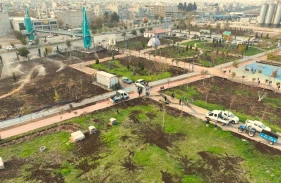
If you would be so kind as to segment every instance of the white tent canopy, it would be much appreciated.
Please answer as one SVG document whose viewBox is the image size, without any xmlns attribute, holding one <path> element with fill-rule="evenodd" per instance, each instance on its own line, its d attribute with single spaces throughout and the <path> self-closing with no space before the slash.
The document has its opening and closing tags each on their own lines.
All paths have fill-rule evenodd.
<svg viewBox="0 0 281 183">
<path fill-rule="evenodd" d="M 160 40 L 156 37 L 152 37 L 149 41 L 147 45 L 147 46 L 151 47 L 150 46 L 154 47 L 159 46 L 161 45 Z"/>
</svg>

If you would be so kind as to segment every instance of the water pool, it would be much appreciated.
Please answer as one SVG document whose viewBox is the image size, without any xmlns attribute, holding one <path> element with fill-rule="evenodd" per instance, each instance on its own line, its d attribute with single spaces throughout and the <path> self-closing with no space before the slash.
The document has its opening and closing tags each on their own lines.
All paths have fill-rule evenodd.
<svg viewBox="0 0 281 183">
<path fill-rule="evenodd" d="M 281 67 L 268 65 L 267 64 L 253 63 L 254 64 L 250 64 L 243 67 L 243 68 L 247 69 L 246 68 L 251 72 L 251 69 L 256 70 L 257 73 L 259 71 L 257 70 L 262 70 L 262 74 L 269 77 L 271 76 L 273 71 L 277 68 L 278 69 L 277 73 L 276 78 L 277 79 L 281 80 Z"/>
</svg>

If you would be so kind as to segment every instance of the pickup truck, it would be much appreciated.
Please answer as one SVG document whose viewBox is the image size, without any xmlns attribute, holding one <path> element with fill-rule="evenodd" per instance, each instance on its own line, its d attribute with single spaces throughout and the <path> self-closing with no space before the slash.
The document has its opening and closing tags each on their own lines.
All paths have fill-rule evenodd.
<svg viewBox="0 0 281 183">
<path fill-rule="evenodd" d="M 211 111 L 207 113 L 206 113 L 205 117 L 207 121 L 212 121 L 222 123 L 224 125 L 228 125 L 232 120 L 226 116 L 223 115 L 223 111 L 219 110 L 214 110 L 212 111 Z"/>
<path fill-rule="evenodd" d="M 115 95 L 114 95 L 110 97 L 110 101 L 114 103 L 117 103 L 118 101 L 125 100 L 129 99 L 129 95 L 125 92 L 121 90 L 118 90 Z"/>
</svg>

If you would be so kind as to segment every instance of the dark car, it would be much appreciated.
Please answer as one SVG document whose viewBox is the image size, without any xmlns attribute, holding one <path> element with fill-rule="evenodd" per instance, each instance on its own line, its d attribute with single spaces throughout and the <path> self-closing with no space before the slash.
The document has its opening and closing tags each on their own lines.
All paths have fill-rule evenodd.
<svg viewBox="0 0 281 183">
<path fill-rule="evenodd" d="M 131 81 L 130 79 L 126 77 L 122 77 L 121 79 L 124 83 L 131 84 L 132 83 L 132 79 Z"/>
</svg>

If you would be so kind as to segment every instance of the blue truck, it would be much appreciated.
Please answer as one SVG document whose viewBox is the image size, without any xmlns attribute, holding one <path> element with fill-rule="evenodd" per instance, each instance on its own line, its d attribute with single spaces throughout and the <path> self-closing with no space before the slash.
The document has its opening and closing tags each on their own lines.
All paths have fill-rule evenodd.
<svg viewBox="0 0 281 183">
<path fill-rule="evenodd" d="M 274 145 L 272 144 L 277 143 L 278 139 L 278 135 L 274 133 L 264 130 L 263 129 L 260 133 L 260 137 L 268 141 L 270 143 L 268 144 Z"/>
</svg>

